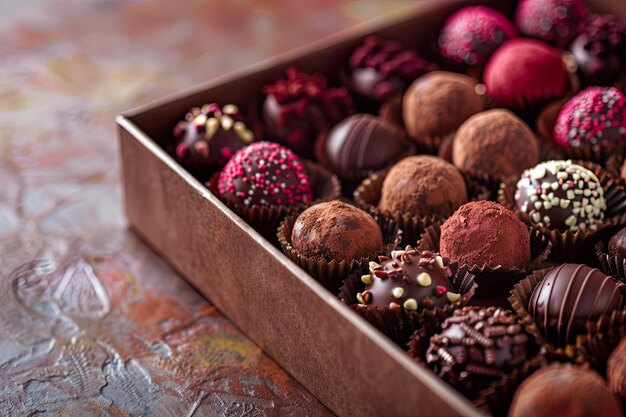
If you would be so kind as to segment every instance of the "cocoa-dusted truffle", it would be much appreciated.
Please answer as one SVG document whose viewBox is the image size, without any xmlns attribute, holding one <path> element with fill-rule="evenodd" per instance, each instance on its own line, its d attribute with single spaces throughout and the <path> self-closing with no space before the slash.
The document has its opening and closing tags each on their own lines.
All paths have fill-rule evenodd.
<svg viewBox="0 0 626 417">
<path fill-rule="evenodd" d="M 342 178 L 352 180 L 360 180 L 367 176 L 368 171 L 378 170 L 387 166 L 407 155 L 413 153 L 415 149 L 413 144 L 407 140 L 403 130 L 378 117 L 367 114 L 355 114 L 345 119 L 330 130 L 321 140 L 324 157 L 319 158 L 327 164 L 329 169 L 337 174 Z"/>
<path fill-rule="evenodd" d="M 395 251 L 391 253 L 391 258 L 379 257 L 382 263 L 370 262 L 370 273 L 361 277 L 362 282 L 366 284 L 366 289 L 357 295 L 358 304 L 384 308 L 397 309 L 402 308 L 409 311 L 414 311 L 435 308 L 441 308 L 460 299 L 461 295 L 456 293 L 450 281 L 452 273 L 449 267 L 450 261 L 431 251 L 424 251 L 420 252 L 408 246 L 405 251 Z"/>
<path fill-rule="evenodd" d="M 452 160 L 454 165 L 467 172 L 499 179 L 512 175 L 518 175 L 525 169 L 533 166 L 538 162 L 539 154 L 536 138 L 528 126 L 520 119 L 508 110 L 502 109 L 493 109 L 473 115 L 459 127 L 453 141 L 452 150 Z"/>
<path fill-rule="evenodd" d="M 623 228 L 609 239 L 608 248 L 610 254 L 616 256 L 626 259 L 626 228 Z"/>
<path fill-rule="evenodd" d="M 403 100 L 403 120 L 407 131 L 414 141 L 427 147 L 439 146 L 445 136 L 455 131 L 469 116 L 482 110 L 485 105 L 485 97 L 477 86 L 477 81 L 469 76 L 443 71 L 435 71 L 425 75 L 414 81 L 405 94 Z"/>
<path fill-rule="evenodd" d="M 597 177 L 593 172 L 568 160 L 557 160 L 544 162 L 531 169 L 524 172 L 519 180 L 515 194 L 515 199 L 517 207 L 532 223 L 550 230 L 569 231 L 574 233 L 580 230 L 596 230 L 598 222 L 603 220 L 606 209 L 606 202 L 604 196 L 604 190 Z"/>
<path fill-rule="evenodd" d="M 278 141 L 291 149 L 302 157 L 312 157 L 314 152 L 314 142 L 320 132 L 327 129 L 354 112 L 352 100 L 346 88 L 331 88 L 327 86 L 326 78 L 319 74 L 306 74 L 291 66 L 286 72 L 287 78 L 277 81 L 273 84 L 264 86 L 265 100 L 263 104 L 263 118 L 267 137 Z"/>
<path fill-rule="evenodd" d="M 403 93 L 411 82 L 420 76 L 436 69 L 436 65 L 420 57 L 417 52 L 403 47 L 399 42 L 384 39 L 373 35 L 365 38 L 362 44 L 356 48 L 349 60 L 348 74 L 346 74 L 346 83 L 350 89 L 368 98 L 378 101 L 387 100 L 395 95 Z"/>
<path fill-rule="evenodd" d="M 589 15 L 589 11 L 582 0 L 520 0 L 516 11 L 515 20 L 517 26 L 523 34 L 529 36 L 544 40 L 560 46 L 565 46 L 577 35 L 584 30 Z"/>
<path fill-rule="evenodd" d="M 623 338 L 616 348 L 612 352 L 608 359 L 607 366 L 607 380 L 609 389 L 614 393 L 619 395 L 623 398 L 626 398 L 626 338 Z"/>
<path fill-rule="evenodd" d="M 583 417 L 623 417 L 622 407 L 616 398 L 606 387 L 604 381 L 599 374 L 585 367 L 568 364 L 555 364 L 536 371 L 521 384 L 515 393 L 509 411 L 508 417 L 553 417 L 560 416 Z"/>
<path fill-rule="evenodd" d="M 291 245 L 297 253 L 304 256 L 327 260 L 346 261 L 372 256 L 383 247 L 383 239 L 381 231 L 375 220 L 367 213 L 355 207 L 337 200 L 317 204 L 310 207 L 299 215 L 293 227 L 291 238 Z"/>
<path fill-rule="evenodd" d="M 382 185 L 381 196 L 378 206 L 380 210 L 395 213 L 408 214 L 419 217 L 434 215 L 446 216 L 468 201 L 468 196 L 465 182 L 462 175 L 453 165 L 438 157 L 425 155 L 406 157 L 391 168 Z"/>
<path fill-rule="evenodd" d="M 530 247 L 530 236 L 527 226 L 518 219 L 513 212 L 494 202 L 484 201 L 468 202 L 459 208 L 441 227 L 440 248 L 442 256 L 457 260 L 459 264 L 476 265 L 480 267 L 485 265 L 491 268 L 500 268 L 505 271 L 519 269 L 529 262 L 531 258 Z"/>
<path fill-rule="evenodd" d="M 493 307 L 484 308 L 478 307 L 465 307 L 454 312 L 453 316 L 443 322 L 441 332 L 431 337 L 429 347 L 426 353 L 426 360 L 436 373 L 450 384 L 463 387 L 474 393 L 507 374 L 527 360 L 532 353 L 532 345 L 518 318 L 509 310 Z"/>
<path fill-rule="evenodd" d="M 230 203 L 248 206 L 275 206 L 294 205 L 300 203 L 307 203 L 312 201 L 312 193 L 309 179 L 304 166 L 293 152 L 275 143 L 267 142 L 257 142 L 238 151 L 229 161 L 220 173 L 217 185 L 220 198 Z"/>
<path fill-rule="evenodd" d="M 578 335 L 585 334 L 587 322 L 598 320 L 600 316 L 622 308 L 624 304 L 624 285 L 614 280 L 597 269 L 581 264 L 563 264 L 558 267 L 552 269 L 534 289 L 529 302 L 528 310 L 547 342 L 559 346 L 574 343 Z"/>
</svg>

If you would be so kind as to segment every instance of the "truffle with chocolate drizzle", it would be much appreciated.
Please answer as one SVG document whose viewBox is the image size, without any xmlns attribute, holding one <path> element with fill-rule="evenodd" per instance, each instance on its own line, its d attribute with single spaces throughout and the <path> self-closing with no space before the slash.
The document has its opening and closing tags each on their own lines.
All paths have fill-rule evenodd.
<svg viewBox="0 0 626 417">
<path fill-rule="evenodd" d="M 450 281 L 452 274 L 448 260 L 431 251 L 419 251 L 408 245 L 405 250 L 399 250 L 391 252 L 391 257 L 383 256 L 379 257 L 380 264 L 370 261 L 370 273 L 361 277 L 362 282 L 366 284 L 366 290 L 356 295 L 360 306 L 375 306 L 384 308 L 397 309 L 402 308 L 409 311 L 437 308 L 441 308 L 460 299 L 461 295 L 456 292 Z"/>
</svg>

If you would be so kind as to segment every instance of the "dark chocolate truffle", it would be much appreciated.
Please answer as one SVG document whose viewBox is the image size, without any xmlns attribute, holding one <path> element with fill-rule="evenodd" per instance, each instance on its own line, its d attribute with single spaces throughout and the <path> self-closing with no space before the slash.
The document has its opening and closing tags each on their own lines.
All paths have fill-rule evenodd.
<svg viewBox="0 0 626 417">
<path fill-rule="evenodd" d="M 494 202 L 484 201 L 478 201 L 468 203 L 460 207 L 441 227 L 440 248 L 442 256 L 456 260 L 462 265 L 477 266 L 481 267 L 485 265 L 491 268 L 499 268 L 505 271 L 515 270 L 521 268 L 531 260 L 530 243 L 530 235 L 527 226 L 518 219 L 513 212 Z"/>
<path fill-rule="evenodd" d="M 561 346 L 574 343 L 578 335 L 586 334 L 586 323 L 597 320 L 603 315 L 622 308 L 624 304 L 624 285 L 606 275 L 597 269 L 581 264 L 563 264 L 558 267 L 552 269 L 534 289 L 529 302 L 528 310 L 547 342 L 557 346 Z"/>
<path fill-rule="evenodd" d="M 441 308 L 460 299 L 460 294 L 456 293 L 450 281 L 452 273 L 449 267 L 450 261 L 431 251 L 424 251 L 420 252 L 408 246 L 405 251 L 393 251 L 390 258 L 380 256 L 381 264 L 370 262 L 370 273 L 360 278 L 367 285 L 365 291 L 356 295 L 360 305 L 364 305 L 395 309 L 400 308 L 411 311 L 435 308 Z"/>
<path fill-rule="evenodd" d="M 481 94 L 475 79 L 465 75 L 441 71 L 434 71 L 415 80 L 403 97 L 403 120 L 408 134 L 418 143 L 430 148 L 438 146 L 447 135 L 455 131 L 467 118 L 483 109 L 485 105 L 485 95 Z"/>
<path fill-rule="evenodd" d="M 549 230 L 570 231 L 574 233 L 580 230 L 596 230 L 598 222 L 603 220 L 606 207 L 603 188 L 595 174 L 582 166 L 574 164 L 570 161 L 559 160 L 544 162 L 531 169 L 524 172 L 518 182 L 515 197 L 517 208 L 533 223 Z"/>
<path fill-rule="evenodd" d="M 515 392 L 509 412 L 508 417 L 555 417 L 559 416 L 578 417 L 623 417 L 622 407 L 615 397 L 606 387 L 604 381 L 599 374 L 585 367 L 568 364 L 555 364 L 548 367 L 538 370 L 525 380 Z"/>
<path fill-rule="evenodd" d="M 403 130 L 396 126 L 389 123 L 381 118 L 366 114 L 357 114 L 348 117 L 334 127 L 321 139 L 324 157 L 319 157 L 331 170 L 342 178 L 352 180 L 360 180 L 366 177 L 369 171 L 381 169 L 414 152 L 414 145 L 407 141 Z"/>
<path fill-rule="evenodd" d="M 268 137 L 285 145 L 302 157 L 311 158 L 314 153 L 314 143 L 320 132 L 324 131 L 354 112 L 352 101 L 346 88 L 328 88 L 326 78 L 319 74 L 306 74 L 291 66 L 286 72 L 287 78 L 264 87 L 265 100 L 263 104 L 263 114 L 265 130 Z"/>
<path fill-rule="evenodd" d="M 426 361 L 438 375 L 452 385 L 464 387 L 473 393 L 506 375 L 526 361 L 531 355 L 532 347 L 518 317 L 508 310 L 494 307 L 483 308 L 473 306 L 454 311 L 454 315 L 443 322 L 441 332 L 431 337 L 429 347 L 426 353 Z"/>
<path fill-rule="evenodd" d="M 577 35 L 584 30 L 587 20 L 589 16 L 589 12 L 583 0 L 520 0 L 515 17 L 515 21 L 517 26 L 523 34 L 529 36 L 544 40 L 560 46 L 565 46 Z"/>
<path fill-rule="evenodd" d="M 311 206 L 298 216 L 292 230 L 291 245 L 298 254 L 309 257 L 339 262 L 343 260 L 348 261 L 372 256 L 383 247 L 383 239 L 381 231 L 375 220 L 367 213 L 355 207 L 336 200 Z"/>
<path fill-rule="evenodd" d="M 626 228 L 624 228 L 610 238 L 608 245 L 608 249 L 610 254 L 616 256 L 626 259 Z"/>
<path fill-rule="evenodd" d="M 473 115 L 459 127 L 454 138 L 452 148 L 452 162 L 462 170 L 475 174 L 488 176 L 493 178 L 500 179 L 512 175 L 519 175 L 524 169 L 532 167 L 538 162 L 539 154 L 536 138 L 528 126 L 520 119 L 508 110 L 502 109 L 493 109 Z"/>
<path fill-rule="evenodd" d="M 382 185 L 381 196 L 378 206 L 380 210 L 395 213 L 407 214 L 418 217 L 433 215 L 446 216 L 468 201 L 466 185 L 462 175 L 453 165 L 438 157 L 425 155 L 406 157 L 391 168 Z"/>
<path fill-rule="evenodd" d="M 218 179 L 218 191 L 221 198 L 229 203 L 247 206 L 286 206 L 301 203 L 310 203 L 312 199 L 312 193 L 308 176 L 304 166 L 293 152 L 275 143 L 267 142 L 257 142 L 238 151 L 229 161 L 221 172 Z"/>
<path fill-rule="evenodd" d="M 614 393 L 619 395 L 623 398 L 626 398 L 626 338 L 623 338 L 616 348 L 613 351 L 608 359 L 607 366 L 607 380 L 610 390 Z"/>
</svg>

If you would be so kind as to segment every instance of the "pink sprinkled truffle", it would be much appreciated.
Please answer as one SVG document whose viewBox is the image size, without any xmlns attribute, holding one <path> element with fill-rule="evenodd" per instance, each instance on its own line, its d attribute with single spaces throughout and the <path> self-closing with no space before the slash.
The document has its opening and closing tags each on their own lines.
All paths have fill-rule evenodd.
<svg viewBox="0 0 626 417">
<path fill-rule="evenodd" d="M 455 61 L 471 67 L 482 66 L 498 47 L 507 40 L 517 36 L 517 31 L 511 22 L 501 13 L 491 8 L 483 6 L 469 6 L 461 9 L 448 18 L 439 38 L 439 50 L 442 55 Z"/>
<path fill-rule="evenodd" d="M 278 144 L 269 142 L 257 142 L 238 151 L 229 161 L 219 175 L 217 186 L 220 197 L 230 203 L 248 206 L 283 206 L 301 203 L 308 203 L 312 201 L 312 194 L 310 182 L 305 167 L 294 153 Z"/>
<path fill-rule="evenodd" d="M 584 30 L 589 15 L 589 11 L 582 0 L 520 0 L 517 9 L 515 17 L 515 22 L 521 33 L 533 37 L 564 47 L 576 36 Z"/>
<path fill-rule="evenodd" d="M 558 115 L 554 130 L 554 139 L 557 144 L 563 147 L 584 147 L 598 145 L 606 146 L 623 142 L 626 137 L 626 99 L 623 93 L 614 87 L 589 87 L 576 95 L 565 104 Z"/>
</svg>

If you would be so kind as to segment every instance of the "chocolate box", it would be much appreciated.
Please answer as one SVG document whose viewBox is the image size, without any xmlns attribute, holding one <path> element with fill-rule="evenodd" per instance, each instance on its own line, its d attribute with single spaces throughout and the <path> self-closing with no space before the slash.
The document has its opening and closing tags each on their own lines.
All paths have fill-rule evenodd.
<svg viewBox="0 0 626 417">
<path fill-rule="evenodd" d="M 436 0 L 416 2 L 410 9 L 349 30 L 175 95 L 121 114 L 117 117 L 127 217 L 133 230 L 199 291 L 209 299 L 267 353 L 338 416 L 478 416 L 482 413 L 466 399 L 428 370 L 411 360 L 405 352 L 344 305 L 229 209 L 202 184 L 180 166 L 161 146 L 177 121 L 190 107 L 209 102 L 234 103 L 245 109 L 264 84 L 283 75 L 286 67 L 294 64 L 305 71 L 337 75 L 337 63 L 342 62 L 365 35 L 373 33 L 402 41 L 406 46 L 422 49 L 435 39 L 439 28 L 452 11 L 468 4 L 489 4 L 510 14 L 514 7 L 514 1 L 477 1 Z M 625 20 L 626 10 L 621 0 L 596 0 L 590 7 L 600 11 L 611 11 Z"/>
</svg>

